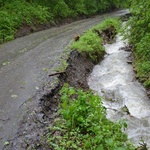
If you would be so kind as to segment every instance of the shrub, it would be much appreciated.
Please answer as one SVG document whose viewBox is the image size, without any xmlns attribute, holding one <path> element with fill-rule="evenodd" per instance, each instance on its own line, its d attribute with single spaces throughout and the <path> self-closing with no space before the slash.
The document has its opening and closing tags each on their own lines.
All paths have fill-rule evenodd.
<svg viewBox="0 0 150 150">
<path fill-rule="evenodd" d="M 55 3 L 53 6 L 53 8 L 51 7 L 53 15 L 54 15 L 55 19 L 61 18 L 61 19 L 65 18 L 70 17 L 72 12 L 71 11 L 66 3 L 62 0 L 59 0 L 56 2 Z"/>
<path fill-rule="evenodd" d="M 4 42 L 5 41 L 11 40 L 15 37 L 13 36 L 15 32 L 15 24 L 13 20 L 13 17 L 9 15 L 7 11 L 0 11 L 0 43 Z"/>
<path fill-rule="evenodd" d="M 149 25 L 150 19 L 150 2 L 148 1 L 138 0 L 133 0 L 131 4 L 131 8 L 130 9 L 132 16 L 127 23 L 125 27 L 124 34 L 126 38 L 128 38 L 130 44 L 132 44 L 136 47 L 133 50 L 133 51 L 135 58 L 134 62 L 135 68 L 137 71 L 137 75 L 140 80 L 140 81 L 144 82 L 144 85 L 148 88 L 150 88 L 150 47 L 150 23 Z"/>
<path fill-rule="evenodd" d="M 1 8 L 0 15 L 0 42 L 2 42 L 10 40 L 14 38 L 14 35 L 17 29 L 22 26 L 23 23 L 28 24 L 26 25 L 35 24 L 42 24 L 47 22 L 47 21 L 52 19 L 52 16 L 49 14 L 48 9 L 47 7 L 42 7 L 38 5 L 32 5 L 22 0 L 16 0 L 10 3 L 6 2 L 4 6 Z"/>
<path fill-rule="evenodd" d="M 98 30 L 101 34 L 102 30 L 105 30 L 112 26 L 116 29 L 116 32 L 119 32 L 121 25 L 121 21 L 119 19 L 115 18 L 108 18 L 106 19 L 101 23 L 93 27 L 93 30 Z"/>
<path fill-rule="evenodd" d="M 86 10 L 84 2 L 86 0 L 65 0 L 65 1 L 68 6 L 73 12 L 75 15 L 76 16 L 82 14 L 86 14 Z"/>
</svg>

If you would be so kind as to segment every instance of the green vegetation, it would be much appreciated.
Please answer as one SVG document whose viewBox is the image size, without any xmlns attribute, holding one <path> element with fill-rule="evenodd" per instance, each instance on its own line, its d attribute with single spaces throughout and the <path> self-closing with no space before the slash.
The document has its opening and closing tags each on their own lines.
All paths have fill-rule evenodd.
<svg viewBox="0 0 150 150">
<path fill-rule="evenodd" d="M 109 11 L 121 6 L 121 5 L 126 3 L 126 1 L 124 0 L 123 1 L 119 0 L 71 0 L 56 0 L 58 1 L 50 0 L 12 0 L 14 1 L 8 0 L 0 0 L 0 43 L 14 39 L 17 30 L 23 26 L 26 27 L 26 26 L 31 27 L 32 31 L 30 32 L 34 32 L 34 31 L 39 24 L 53 23 L 57 20 L 68 18 L 76 18 L 80 16 L 86 15 L 87 16 L 94 15 L 96 14 L 105 12 L 109 10 Z"/>
<path fill-rule="evenodd" d="M 56 120 L 54 126 L 50 127 L 50 132 L 54 134 L 48 134 L 47 138 L 49 144 L 49 148 L 56 150 L 111 150 L 132 150 L 135 148 L 127 141 L 127 135 L 121 131 L 127 126 L 124 122 L 120 122 L 116 123 L 112 122 L 106 118 L 106 113 L 105 109 L 102 105 L 101 100 L 99 96 L 95 95 L 90 91 L 86 92 L 80 89 L 76 90 L 76 89 L 65 84 L 63 88 L 61 89 L 60 93 L 62 102 L 60 107 L 59 114 L 63 117 Z"/>
<path fill-rule="evenodd" d="M 98 62 L 100 58 L 102 58 L 104 55 L 105 51 L 103 45 L 104 40 L 106 40 L 106 38 L 110 38 L 112 40 L 115 36 L 115 35 L 119 30 L 121 23 L 119 20 L 114 18 L 114 19 L 109 18 L 109 19 L 104 20 L 102 23 L 94 27 L 83 34 L 78 41 L 76 41 L 73 43 L 71 48 L 74 49 L 78 50 L 81 54 L 86 55 L 91 58 L 94 62 Z M 107 34 L 113 35 L 111 36 L 113 37 L 106 37 L 108 36 Z M 103 33 L 106 32 L 108 33 Z"/>
<path fill-rule="evenodd" d="M 133 0 L 131 4 L 131 9 L 130 9 L 132 16 L 128 22 L 127 23 L 125 31 L 125 37 L 127 37 L 128 38 L 130 43 L 134 45 L 133 53 L 134 53 L 135 58 L 134 65 L 137 72 L 137 76 L 140 80 L 140 81 L 144 83 L 145 87 L 150 88 L 150 1 L 137 0 Z"/>
<path fill-rule="evenodd" d="M 35 24 L 41 24 L 46 23 L 51 16 L 50 15 L 48 12 L 48 8 L 44 7 L 44 8 L 39 5 L 31 5 L 28 3 L 24 1 L 18 0 L 16 0 L 10 3 L 8 1 L 8 3 L 6 2 L 4 6 L 0 8 L 0 43 L 14 39 L 14 37 L 16 30 L 24 24 L 28 25 Z"/>
</svg>

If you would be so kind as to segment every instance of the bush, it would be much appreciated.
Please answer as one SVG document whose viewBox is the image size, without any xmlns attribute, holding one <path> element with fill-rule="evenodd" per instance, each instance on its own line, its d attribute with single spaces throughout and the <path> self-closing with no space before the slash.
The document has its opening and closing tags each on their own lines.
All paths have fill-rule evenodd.
<svg viewBox="0 0 150 150">
<path fill-rule="evenodd" d="M 4 42 L 5 41 L 11 40 L 15 37 L 13 36 L 15 32 L 15 24 L 13 20 L 13 17 L 9 15 L 7 11 L 0 11 L 0 43 Z"/>
<path fill-rule="evenodd" d="M 83 14 L 86 14 L 86 10 L 84 2 L 84 0 L 65 0 L 66 3 L 70 9 L 71 9 L 75 16 Z"/>
<path fill-rule="evenodd" d="M 129 145 L 128 141 L 127 140 L 127 135 L 122 132 L 122 129 L 127 126 L 124 122 L 114 123 L 110 121 L 106 118 L 106 113 L 105 109 L 102 105 L 102 104 L 101 100 L 99 96 L 95 95 L 90 91 L 86 92 L 80 89 L 77 90 L 65 84 L 63 88 L 62 88 L 60 92 L 62 104 L 59 112 L 62 117 L 61 119 L 56 122 L 55 126 L 54 126 L 50 128 L 51 132 L 55 133 L 55 132 L 59 133 L 59 136 L 53 135 L 54 136 L 48 135 L 48 139 L 49 147 L 55 150 L 110 150 L 108 149 L 115 150 L 134 150 L 133 146 Z"/>
<path fill-rule="evenodd" d="M 150 59 L 149 60 L 150 56 L 150 33 L 147 33 L 139 42 L 135 44 L 136 48 L 136 59 L 142 61 L 149 61 Z"/>
<path fill-rule="evenodd" d="M 104 56 L 105 52 L 105 50 L 103 46 L 103 40 L 101 35 L 99 35 L 102 31 L 111 28 L 109 27 L 114 27 L 114 28 L 116 31 L 115 35 L 119 30 L 121 23 L 118 19 L 107 19 L 103 21 L 103 22 L 89 30 L 82 35 L 78 41 L 74 42 L 73 43 L 71 47 L 73 49 L 74 49 L 78 50 L 81 54 L 86 55 L 91 58 L 94 62 L 98 62 L 100 58 L 102 58 Z M 96 32 L 94 31 L 98 31 L 98 33 Z"/>
<path fill-rule="evenodd" d="M 150 9 L 150 2 L 148 1 L 139 0 L 137 1 L 138 0 L 133 0 L 131 6 L 130 11 L 133 16 L 130 19 L 126 25 L 131 27 L 126 29 L 129 31 L 127 35 L 127 37 L 129 33 L 131 35 L 128 38 L 131 43 L 135 44 L 139 42 L 143 37 L 144 35 L 145 37 L 145 34 L 150 32 L 150 23 L 149 25 L 150 19 L 150 15 L 149 17 Z"/>
<path fill-rule="evenodd" d="M 105 53 L 104 48 L 102 44 L 102 38 L 101 38 L 95 33 L 91 30 L 88 31 L 81 36 L 79 41 L 73 43 L 71 47 L 73 49 L 74 49 L 78 50 L 81 54 L 86 55 L 92 59 L 93 61 L 97 62 L 104 54 Z"/>
<path fill-rule="evenodd" d="M 125 30 L 124 34 L 126 38 L 128 38 L 130 44 L 132 44 L 136 47 L 133 50 L 133 51 L 135 58 L 134 62 L 135 68 L 137 71 L 137 75 L 140 80 L 140 81 L 144 82 L 144 85 L 148 88 L 150 88 L 150 43 L 150 20 L 150 2 L 148 1 L 138 0 L 133 0 L 131 4 L 131 8 L 130 9 L 132 16 L 125 26 Z"/>
<path fill-rule="evenodd" d="M 122 22 L 120 20 L 116 18 L 108 18 L 106 19 L 101 23 L 95 26 L 95 28 L 94 26 L 92 30 L 98 30 L 100 34 L 102 31 L 103 30 L 105 30 L 113 26 L 116 30 L 116 33 L 118 33 L 120 29 L 121 25 Z"/>
<path fill-rule="evenodd" d="M 56 2 L 55 3 L 53 6 L 53 8 L 51 7 L 52 12 L 55 18 L 56 19 L 61 18 L 61 19 L 65 18 L 70 17 L 72 12 L 71 11 L 67 4 L 63 1 L 65 0 L 59 0 Z"/>
</svg>

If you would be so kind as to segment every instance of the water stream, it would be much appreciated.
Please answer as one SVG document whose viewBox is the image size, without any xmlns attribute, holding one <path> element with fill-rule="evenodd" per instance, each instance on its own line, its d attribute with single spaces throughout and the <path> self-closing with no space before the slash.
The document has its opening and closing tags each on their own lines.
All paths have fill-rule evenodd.
<svg viewBox="0 0 150 150">
<path fill-rule="evenodd" d="M 127 42 L 122 40 L 122 36 L 117 36 L 116 42 L 112 44 L 105 44 L 106 54 L 104 60 L 94 67 L 93 71 L 89 77 L 88 80 L 89 87 L 103 98 L 103 104 L 107 110 L 107 117 L 113 121 L 117 121 L 121 119 L 125 119 L 128 126 L 125 132 L 128 134 L 129 139 L 137 146 L 142 138 L 147 145 L 150 149 L 150 100 L 147 96 L 144 87 L 135 79 L 133 70 L 132 65 L 128 63 L 128 59 L 131 55 L 131 52 L 124 50 L 120 48 L 127 46 Z"/>
</svg>

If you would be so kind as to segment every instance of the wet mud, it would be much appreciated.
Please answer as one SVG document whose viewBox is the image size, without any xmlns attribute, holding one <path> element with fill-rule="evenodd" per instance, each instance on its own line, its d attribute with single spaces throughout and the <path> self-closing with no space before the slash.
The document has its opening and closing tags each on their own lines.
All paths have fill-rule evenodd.
<svg viewBox="0 0 150 150">
<path fill-rule="evenodd" d="M 88 58 L 83 56 L 76 51 L 72 51 L 68 60 L 68 66 L 63 74 L 57 75 L 56 76 L 51 78 L 57 78 L 59 82 L 55 83 L 55 88 L 51 89 L 52 90 L 48 92 L 48 87 L 44 87 L 42 91 L 39 91 L 35 97 L 34 98 L 34 103 L 26 104 L 29 107 L 28 112 L 23 118 L 24 119 L 20 122 L 19 129 L 18 133 L 14 139 L 10 139 L 9 144 L 10 145 L 5 146 L 4 150 L 15 150 L 13 149 L 23 150 L 27 149 L 30 150 L 34 149 L 39 150 L 47 150 L 46 141 L 43 136 L 48 133 L 48 127 L 53 124 L 54 119 L 58 117 L 59 117 L 57 113 L 59 104 L 59 91 L 64 83 L 68 83 L 73 87 L 79 88 L 83 88 L 85 90 L 89 89 L 89 87 L 87 83 L 87 78 L 91 72 L 94 66 L 94 63 Z M 41 95 L 43 95 L 42 98 L 41 97 L 40 99 Z M 36 100 L 36 105 L 35 103 Z"/>
</svg>

